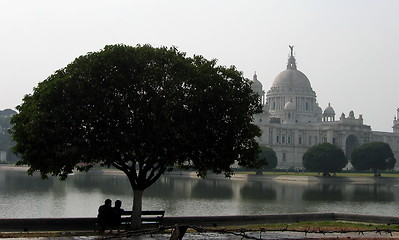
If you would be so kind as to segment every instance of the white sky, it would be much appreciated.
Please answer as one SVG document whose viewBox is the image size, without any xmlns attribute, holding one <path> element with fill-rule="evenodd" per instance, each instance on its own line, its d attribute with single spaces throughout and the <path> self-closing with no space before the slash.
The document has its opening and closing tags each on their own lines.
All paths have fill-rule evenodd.
<svg viewBox="0 0 399 240">
<path fill-rule="evenodd" d="M 209 59 L 216 58 L 220 65 L 234 65 L 249 78 L 256 72 L 266 91 L 270 88 L 275 77 L 286 68 L 289 51 L 288 45 L 293 45 L 298 67 L 308 77 L 317 96 L 320 107 L 324 109 L 330 101 L 337 114 L 337 120 L 343 111 L 347 116 L 352 109 L 357 117 L 362 113 L 365 124 L 371 125 L 372 129 L 391 132 L 393 118 L 399 105 L 398 59 L 399 55 L 399 1 L 395 0 L 239 0 L 108 0 L 0 0 L 0 109 L 12 108 L 21 103 L 24 96 L 56 70 L 64 67 L 78 56 L 102 49 L 105 45 L 121 43 L 131 45 L 148 43 L 154 46 L 174 46 L 191 56 L 196 53 Z"/>
</svg>

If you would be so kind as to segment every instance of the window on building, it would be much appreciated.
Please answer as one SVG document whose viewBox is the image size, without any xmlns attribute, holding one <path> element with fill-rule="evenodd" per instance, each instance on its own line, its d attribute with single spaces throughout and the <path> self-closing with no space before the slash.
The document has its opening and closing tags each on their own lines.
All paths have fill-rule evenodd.
<svg viewBox="0 0 399 240">
<path fill-rule="evenodd" d="M 288 136 L 287 140 L 290 145 L 291 142 L 291 138 L 289 137 Z"/>
<path fill-rule="evenodd" d="M 336 138 L 333 138 L 333 144 L 334 144 L 338 143 L 336 142 Z"/>
<path fill-rule="evenodd" d="M 308 141 L 309 139 L 309 145 L 313 144 L 312 143 L 312 139 L 310 135 Z"/>
<path fill-rule="evenodd" d="M 302 137 L 299 137 L 298 140 L 298 144 L 302 144 Z"/>
<path fill-rule="evenodd" d="M 279 143 L 279 136 L 276 136 L 276 143 Z"/>
<path fill-rule="evenodd" d="M 282 136 L 282 143 L 285 143 L 285 136 Z"/>
<path fill-rule="evenodd" d="M 282 153 L 284 163 L 286 160 L 286 153 Z"/>
<path fill-rule="evenodd" d="M 323 141 L 325 144 L 327 142 L 327 138 L 324 138 Z"/>
</svg>

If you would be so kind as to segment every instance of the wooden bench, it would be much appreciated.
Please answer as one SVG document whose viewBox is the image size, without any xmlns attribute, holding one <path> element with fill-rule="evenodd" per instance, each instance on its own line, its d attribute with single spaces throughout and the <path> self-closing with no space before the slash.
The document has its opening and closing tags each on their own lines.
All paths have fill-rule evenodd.
<svg viewBox="0 0 399 240">
<path fill-rule="evenodd" d="M 165 212 L 166 211 L 142 211 L 142 218 L 141 216 L 142 225 L 149 226 L 153 226 L 158 227 L 163 226 L 163 220 Z M 130 227 L 131 223 L 131 217 L 132 211 L 124 211 L 121 218 L 121 229 L 127 229 Z"/>
</svg>

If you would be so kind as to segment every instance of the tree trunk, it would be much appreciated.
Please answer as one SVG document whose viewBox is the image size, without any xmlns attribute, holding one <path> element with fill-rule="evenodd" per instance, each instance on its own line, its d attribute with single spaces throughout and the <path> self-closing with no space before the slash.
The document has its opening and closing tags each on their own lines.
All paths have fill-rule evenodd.
<svg viewBox="0 0 399 240">
<path fill-rule="evenodd" d="M 188 228 L 188 226 L 184 226 L 176 225 L 174 230 L 172 232 L 172 236 L 171 234 L 170 240 L 182 240 Z"/>
<path fill-rule="evenodd" d="M 140 229 L 141 227 L 141 222 L 142 204 L 143 190 L 133 190 L 133 203 L 132 216 L 131 229 L 135 230 L 136 229 Z"/>
</svg>

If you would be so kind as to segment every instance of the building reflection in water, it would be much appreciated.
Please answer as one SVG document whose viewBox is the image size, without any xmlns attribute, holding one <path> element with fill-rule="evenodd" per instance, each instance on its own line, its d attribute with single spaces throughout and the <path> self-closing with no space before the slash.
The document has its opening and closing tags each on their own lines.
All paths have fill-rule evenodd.
<svg viewBox="0 0 399 240">
<path fill-rule="evenodd" d="M 307 212 L 345 212 L 394 216 L 397 211 L 396 201 L 399 193 L 399 183 L 372 184 L 332 183 L 281 182 L 262 177 L 240 178 L 227 179 L 221 176 L 217 177 L 212 176 L 202 179 L 184 175 L 164 175 L 156 183 L 144 192 L 143 209 L 154 210 L 165 210 L 167 215 L 171 216 L 190 215 L 211 215 L 264 214 L 292 213 Z M 1 218 L 10 217 L 81 217 L 96 216 L 98 207 L 106 198 L 121 199 L 123 203 L 123 208 L 130 209 L 132 205 L 132 190 L 126 176 L 122 174 L 109 174 L 92 172 L 70 175 L 66 181 L 60 181 L 54 178 L 42 180 L 37 175 L 33 177 L 27 175 L 22 171 L 5 170 L 0 168 L 0 196 Z"/>
</svg>

